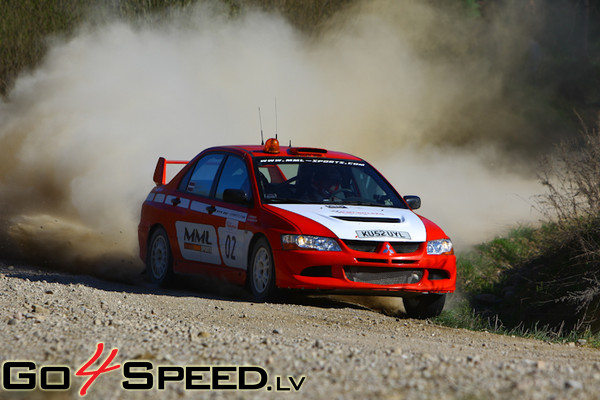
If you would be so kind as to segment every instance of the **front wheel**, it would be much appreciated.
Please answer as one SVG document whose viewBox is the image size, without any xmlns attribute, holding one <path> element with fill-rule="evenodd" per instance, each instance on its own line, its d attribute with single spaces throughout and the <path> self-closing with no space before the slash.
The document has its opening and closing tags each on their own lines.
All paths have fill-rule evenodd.
<svg viewBox="0 0 600 400">
<path fill-rule="evenodd" d="M 403 300 L 406 313 L 410 318 L 423 319 L 435 317 L 441 314 L 442 311 L 445 304 L 446 294 L 424 294 L 413 297 L 405 298 Z"/>
<path fill-rule="evenodd" d="M 153 283 L 160 285 L 167 283 L 173 274 L 172 266 L 173 260 L 170 245 L 166 231 L 160 226 L 153 231 L 149 242 L 148 253 L 146 261 L 148 272 Z"/>
<path fill-rule="evenodd" d="M 275 271 L 273 258 L 270 246 L 266 238 L 262 237 L 254 245 L 248 270 L 248 281 L 250 290 L 256 302 L 264 302 L 273 297 L 275 290 Z"/>
</svg>

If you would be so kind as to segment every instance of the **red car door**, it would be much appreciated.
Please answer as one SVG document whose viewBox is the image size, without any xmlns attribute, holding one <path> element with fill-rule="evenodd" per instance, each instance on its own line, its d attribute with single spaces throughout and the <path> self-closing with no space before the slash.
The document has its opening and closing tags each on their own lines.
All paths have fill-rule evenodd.
<svg viewBox="0 0 600 400">
<path fill-rule="evenodd" d="M 188 210 L 175 224 L 177 235 L 177 245 L 184 260 L 215 266 L 224 266 L 245 270 L 249 243 L 253 234 L 245 229 L 245 225 L 252 197 L 248 169 L 243 159 L 237 155 L 220 153 L 212 153 L 200 158 L 189 174 L 183 178 L 180 185 L 181 201 L 189 202 Z M 180 271 L 194 272 L 193 264 L 184 262 L 185 266 L 179 267 Z"/>
<path fill-rule="evenodd" d="M 182 180 L 179 185 L 179 199 L 187 208 L 186 212 L 179 215 L 175 223 L 177 242 L 176 246 L 179 250 L 184 261 L 183 265 L 174 265 L 175 270 L 194 272 L 193 264 L 185 261 L 192 261 L 204 264 L 220 265 L 221 263 L 216 226 L 218 225 L 220 218 L 214 215 L 215 208 L 211 200 L 211 195 L 219 172 L 226 155 L 222 153 L 209 153 L 199 159 L 196 164 Z"/>
</svg>

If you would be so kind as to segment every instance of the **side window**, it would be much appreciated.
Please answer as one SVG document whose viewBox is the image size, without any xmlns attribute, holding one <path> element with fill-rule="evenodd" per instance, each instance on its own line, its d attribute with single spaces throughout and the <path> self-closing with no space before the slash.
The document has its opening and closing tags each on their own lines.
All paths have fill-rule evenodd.
<svg viewBox="0 0 600 400">
<path fill-rule="evenodd" d="M 373 170 L 369 170 L 357 168 L 352 168 L 352 174 L 356 183 L 359 194 L 363 199 L 370 200 L 385 206 L 393 206 L 403 208 L 407 208 L 400 203 L 395 194 L 391 192 L 391 188 L 376 175 Z"/>
<path fill-rule="evenodd" d="M 216 175 L 224 157 L 224 154 L 210 154 L 203 157 L 197 162 L 189 179 L 185 178 L 182 182 L 182 186 L 180 190 L 206 197 L 210 196 L 211 189 L 215 180 Z"/>
<path fill-rule="evenodd" d="M 242 189 L 246 194 L 249 200 L 252 196 L 248 171 L 246 165 L 242 159 L 236 156 L 230 155 L 226 161 L 218 183 L 216 194 L 217 199 L 222 200 L 224 191 L 227 189 Z"/>
</svg>

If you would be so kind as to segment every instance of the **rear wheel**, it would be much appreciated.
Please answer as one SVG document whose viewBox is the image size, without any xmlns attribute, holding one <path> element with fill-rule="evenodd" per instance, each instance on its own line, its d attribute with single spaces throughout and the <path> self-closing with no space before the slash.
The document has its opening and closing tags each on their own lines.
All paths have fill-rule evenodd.
<svg viewBox="0 0 600 400">
<path fill-rule="evenodd" d="M 253 248 L 248 271 L 248 281 L 250 290 L 254 298 L 258 302 L 264 302 L 273 297 L 275 290 L 275 271 L 273 258 L 271 249 L 266 238 L 263 237 L 258 239 Z"/>
<path fill-rule="evenodd" d="M 442 311 L 445 304 L 446 294 L 426 294 L 413 297 L 405 298 L 403 300 L 405 310 L 407 315 L 411 318 L 423 319 L 435 317 L 441 314 Z"/>
<path fill-rule="evenodd" d="M 151 279 L 155 284 L 162 285 L 169 281 L 173 274 L 172 266 L 173 262 L 171 250 L 167 234 L 163 227 L 158 227 L 153 232 L 149 242 L 148 253 L 146 261 L 148 271 Z"/>
</svg>

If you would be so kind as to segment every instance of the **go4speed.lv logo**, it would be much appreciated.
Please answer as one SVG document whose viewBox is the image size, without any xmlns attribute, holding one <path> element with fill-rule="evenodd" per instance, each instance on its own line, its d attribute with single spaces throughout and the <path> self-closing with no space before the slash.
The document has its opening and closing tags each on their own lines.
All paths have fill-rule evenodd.
<svg viewBox="0 0 600 400">
<path fill-rule="evenodd" d="M 153 389 L 164 390 L 167 383 L 183 385 L 185 390 L 209 391 L 224 390 L 261 390 L 281 392 L 299 391 L 305 382 L 306 377 L 274 376 L 274 384 L 269 384 L 269 374 L 263 367 L 251 365 L 193 365 L 189 366 L 169 365 L 160 365 L 156 367 L 149 361 L 137 360 L 126 361 L 122 364 L 112 364 L 118 353 L 118 349 L 112 349 L 106 359 L 94 370 L 92 366 L 99 361 L 104 349 L 104 343 L 98 343 L 94 355 L 75 372 L 75 376 L 86 379 L 79 391 L 79 396 L 86 396 L 91 387 L 101 375 L 121 369 L 122 375 L 121 387 L 125 390 L 149 390 Z M 5 361 L 2 365 L 2 389 L 8 391 L 27 391 L 37 389 L 52 391 L 69 390 L 71 386 L 71 370 L 68 366 L 58 365 L 46 365 L 39 367 L 32 361 Z"/>
</svg>

